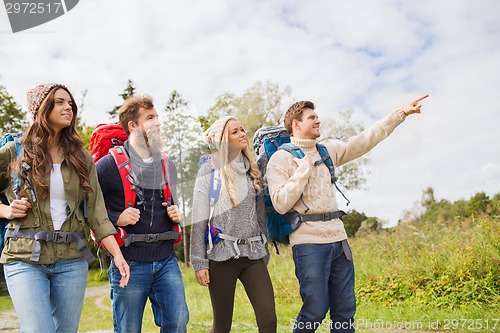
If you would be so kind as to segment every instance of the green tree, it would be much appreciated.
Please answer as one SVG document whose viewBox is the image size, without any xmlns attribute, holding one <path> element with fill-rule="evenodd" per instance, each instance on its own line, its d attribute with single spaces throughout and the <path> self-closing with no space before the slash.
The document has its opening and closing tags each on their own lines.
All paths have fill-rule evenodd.
<svg viewBox="0 0 500 333">
<path fill-rule="evenodd" d="M 28 127 L 27 113 L 21 110 L 23 109 L 15 101 L 13 97 L 9 94 L 4 86 L 0 84 L 0 134 L 13 133 L 23 131 Z"/>
<path fill-rule="evenodd" d="M 207 130 L 213 122 L 215 122 L 218 118 L 229 115 L 235 115 L 236 106 L 238 102 L 238 98 L 232 93 L 227 92 L 218 96 L 214 105 L 208 110 L 208 114 L 205 116 L 199 116 L 198 119 L 201 125 L 203 131 Z"/>
<path fill-rule="evenodd" d="M 492 198 L 491 201 L 492 215 L 498 215 L 500 212 L 500 193 L 496 193 Z"/>
<path fill-rule="evenodd" d="M 436 203 L 436 201 L 434 193 L 434 189 L 432 187 L 428 187 L 422 192 L 421 205 L 425 208 L 429 208 L 435 205 Z"/>
<path fill-rule="evenodd" d="M 363 213 L 355 210 L 350 210 L 349 213 L 350 216 L 347 216 L 343 218 L 344 222 L 344 226 L 346 230 L 347 236 L 351 237 L 355 236 L 363 221 L 367 220 L 367 216 Z"/>
<path fill-rule="evenodd" d="M 469 217 L 484 214 L 488 213 L 487 212 L 487 208 L 490 204 L 490 199 L 488 195 L 484 192 L 479 192 L 474 195 L 468 202 L 467 207 L 467 213 Z"/>
<path fill-rule="evenodd" d="M 81 92 L 81 97 L 78 103 L 78 111 L 77 126 L 77 130 L 84 143 L 84 147 L 89 150 L 90 138 L 94 127 L 86 124 L 82 117 L 86 107 L 85 101 L 87 94 L 88 90 L 86 89 Z"/>
<path fill-rule="evenodd" d="M 281 123 L 284 114 L 284 110 L 292 103 L 291 90 L 289 86 L 282 87 L 277 83 L 270 81 L 263 82 L 259 81 L 244 91 L 241 96 L 237 96 L 233 93 L 227 92 L 217 97 L 215 104 L 210 108 L 207 117 L 200 117 L 200 121 L 205 130 L 212 123 L 221 116 L 232 115 L 236 116 L 244 126 L 247 132 L 249 139 L 252 140 L 254 133 L 263 126 L 277 125 Z"/>
<path fill-rule="evenodd" d="M 357 235 L 362 236 L 372 233 L 378 233 L 382 231 L 383 227 L 381 222 L 375 217 L 369 217 L 363 221 L 357 232 Z"/>
<path fill-rule="evenodd" d="M 325 143 L 335 140 L 346 141 L 351 137 L 356 135 L 363 131 L 364 127 L 359 123 L 354 123 L 352 119 L 353 110 L 342 110 L 337 112 L 336 112 L 332 118 L 326 118 L 322 119 L 321 130 L 321 136 L 319 141 Z M 348 190 L 361 189 L 365 189 L 366 182 L 366 178 L 369 174 L 369 167 L 372 163 L 370 159 L 366 154 L 337 168 L 336 173 L 338 179 L 338 183 Z"/>
<path fill-rule="evenodd" d="M 189 103 L 183 99 L 179 92 L 174 90 L 170 95 L 169 99 L 164 109 L 163 115 L 165 119 L 162 126 L 162 132 L 166 150 L 169 156 L 175 163 L 177 168 L 178 180 L 177 190 L 179 198 L 179 205 L 183 214 L 183 247 L 184 251 L 181 257 L 187 265 L 189 263 L 187 250 L 189 237 L 188 216 L 191 216 L 190 207 L 192 207 L 193 190 L 198 168 L 198 162 L 202 152 L 203 145 L 200 138 L 201 129 L 199 121 L 193 116 L 189 114 Z"/>
<path fill-rule="evenodd" d="M 136 89 L 132 80 L 130 78 L 127 82 L 127 86 L 124 90 L 119 96 L 122 97 L 123 101 L 132 96 L 136 94 Z M 117 118 L 118 114 L 117 115 L 119 108 L 123 105 L 117 105 L 119 106 L 115 106 L 112 110 L 108 112 L 109 116 L 112 121 L 117 121 L 118 117 Z"/>
</svg>

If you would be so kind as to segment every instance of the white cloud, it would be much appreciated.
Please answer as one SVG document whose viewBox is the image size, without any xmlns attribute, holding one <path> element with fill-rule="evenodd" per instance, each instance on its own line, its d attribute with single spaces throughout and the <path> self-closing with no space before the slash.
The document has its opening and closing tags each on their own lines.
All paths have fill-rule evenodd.
<svg viewBox="0 0 500 333">
<path fill-rule="evenodd" d="M 0 8 L 0 81 L 21 105 L 25 105 L 25 92 L 34 85 L 46 81 L 65 82 L 78 97 L 81 90 L 88 89 L 84 117 L 90 124 L 107 121 L 107 112 L 120 102 L 119 93 L 123 90 L 128 79 L 132 79 L 141 93 L 150 93 L 162 108 L 171 90 L 176 89 L 202 113 L 208 109 L 218 95 L 228 91 L 238 94 L 258 80 L 270 80 L 292 87 L 295 98 L 314 100 L 322 117 L 340 109 L 353 108 L 355 119 L 363 122 L 367 127 L 393 109 L 425 93 L 431 96 L 424 101 L 423 115 L 411 117 L 371 153 L 377 171 L 368 179 L 368 191 L 351 194 L 352 208 L 396 222 L 404 209 L 409 209 L 428 185 L 435 188 L 436 196 L 451 199 L 466 198 L 478 191 L 494 194 L 499 191 L 500 137 L 496 128 L 500 122 L 500 110 L 497 98 L 500 79 L 500 2 L 493 0 L 457 0 L 451 5 L 445 1 L 324 1 L 209 1 L 191 0 L 162 2 L 150 0 L 83 0 L 69 13 L 44 25 L 16 34 L 9 33 L 6 13 Z"/>
</svg>

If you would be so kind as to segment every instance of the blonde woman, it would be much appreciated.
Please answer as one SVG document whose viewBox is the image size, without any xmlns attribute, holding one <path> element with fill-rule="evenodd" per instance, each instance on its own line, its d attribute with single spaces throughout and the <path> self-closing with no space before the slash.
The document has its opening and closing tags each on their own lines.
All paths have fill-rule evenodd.
<svg viewBox="0 0 500 333">
<path fill-rule="evenodd" d="M 265 212 L 260 174 L 257 165 L 248 150 L 248 139 L 244 129 L 236 117 L 226 116 L 214 122 L 203 136 L 205 142 L 216 150 L 211 159 L 200 167 L 194 190 L 193 213 L 193 223 L 191 237 L 191 260 L 198 284 L 209 288 L 213 311 L 213 324 L 211 332 L 230 332 L 232 321 L 236 283 L 238 278 L 243 285 L 255 312 L 258 332 L 276 332 L 276 318 L 273 288 L 266 265 L 269 259 L 266 237 Z M 218 188 L 217 197 L 213 198 L 213 187 Z"/>
</svg>

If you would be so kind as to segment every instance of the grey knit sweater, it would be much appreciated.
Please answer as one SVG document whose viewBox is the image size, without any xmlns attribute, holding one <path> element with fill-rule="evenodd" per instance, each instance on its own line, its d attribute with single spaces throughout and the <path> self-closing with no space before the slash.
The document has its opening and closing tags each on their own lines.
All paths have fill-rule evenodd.
<svg viewBox="0 0 500 333">
<path fill-rule="evenodd" d="M 219 198 L 214 208 L 212 223 L 215 227 L 220 229 L 224 234 L 244 239 L 267 233 L 265 223 L 265 208 L 262 194 L 256 197 L 252 178 L 248 175 L 249 162 L 242 154 L 238 160 L 232 162 L 237 175 L 235 187 L 236 203 L 235 207 L 231 207 L 231 202 L 228 193 L 223 183 L 220 193 Z M 190 251 L 191 262 L 195 271 L 209 268 L 209 260 L 218 261 L 225 261 L 235 257 L 236 253 L 233 241 L 224 239 L 214 244 L 211 252 L 207 254 L 208 245 L 205 240 L 210 207 L 208 200 L 211 174 L 211 163 L 207 162 L 199 170 L 194 189 L 192 225 Z M 247 257 L 252 260 L 264 258 L 267 264 L 269 257 L 267 243 L 256 241 L 255 242 L 238 244 L 241 257 Z"/>
</svg>

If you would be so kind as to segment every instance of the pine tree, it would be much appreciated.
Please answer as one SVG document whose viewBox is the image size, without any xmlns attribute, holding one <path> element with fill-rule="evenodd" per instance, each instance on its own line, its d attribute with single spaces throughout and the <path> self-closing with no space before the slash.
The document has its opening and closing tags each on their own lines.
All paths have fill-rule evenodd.
<svg viewBox="0 0 500 333">
<path fill-rule="evenodd" d="M 132 96 L 135 95 L 136 88 L 135 87 L 132 80 L 130 78 L 127 82 L 127 86 L 121 94 L 118 95 L 122 97 L 123 101 Z M 117 105 L 119 106 L 116 106 L 110 111 L 108 113 L 112 121 L 117 121 L 118 111 L 122 105 Z"/>
<path fill-rule="evenodd" d="M 194 116 L 189 114 L 189 105 L 175 89 L 171 94 L 164 110 L 162 117 L 165 117 L 162 127 L 162 132 L 167 154 L 171 160 L 175 162 L 177 170 L 178 179 L 177 190 L 180 202 L 177 203 L 183 215 L 183 245 L 184 251 L 181 257 L 188 266 L 188 246 L 189 232 L 190 228 L 187 227 L 187 217 L 192 215 L 188 210 L 192 207 L 192 202 L 193 190 L 198 168 L 198 163 L 202 150 L 203 145 L 200 138 L 201 126 Z"/>
</svg>

